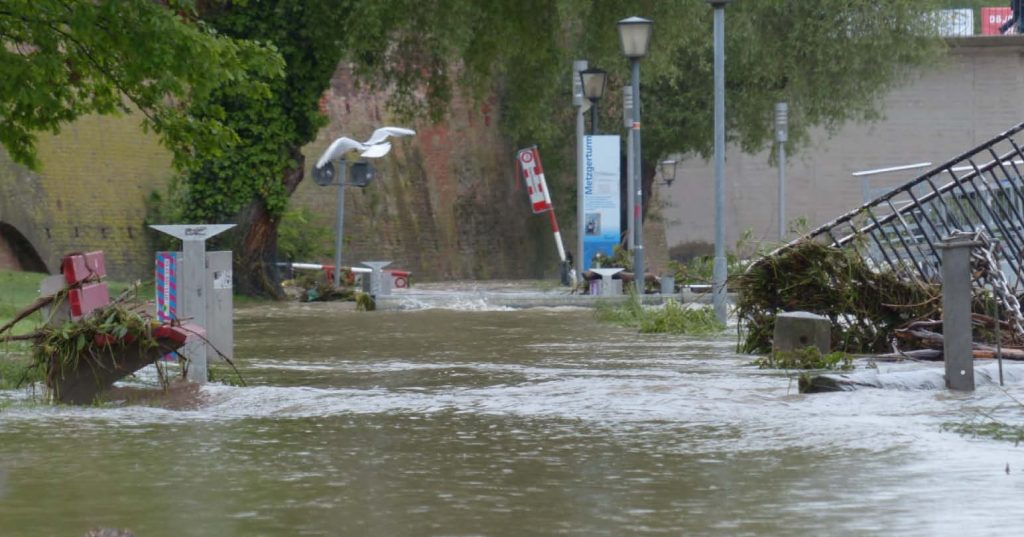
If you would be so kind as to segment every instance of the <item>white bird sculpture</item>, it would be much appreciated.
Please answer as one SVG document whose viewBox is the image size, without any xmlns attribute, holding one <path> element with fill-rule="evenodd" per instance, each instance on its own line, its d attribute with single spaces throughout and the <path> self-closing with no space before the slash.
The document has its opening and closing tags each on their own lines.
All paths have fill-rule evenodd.
<svg viewBox="0 0 1024 537">
<path fill-rule="evenodd" d="M 415 130 L 399 127 L 387 127 L 377 128 L 366 142 L 361 142 L 345 137 L 341 137 L 333 141 L 317 162 L 316 168 L 322 168 L 328 163 L 335 159 L 343 156 L 348 152 L 354 150 L 360 151 L 360 156 L 367 158 L 378 158 L 387 154 L 391 148 L 391 143 L 386 140 L 390 137 L 399 137 L 415 135 Z"/>
</svg>

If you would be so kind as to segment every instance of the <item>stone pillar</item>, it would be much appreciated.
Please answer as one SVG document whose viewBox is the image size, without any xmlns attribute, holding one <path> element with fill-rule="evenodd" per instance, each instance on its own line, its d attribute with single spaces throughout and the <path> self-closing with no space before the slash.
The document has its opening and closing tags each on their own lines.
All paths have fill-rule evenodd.
<svg viewBox="0 0 1024 537">
<path fill-rule="evenodd" d="M 782 352 L 799 351 L 811 346 L 816 347 L 823 356 L 831 352 L 831 321 L 826 317 L 808 312 L 784 312 L 776 315 L 773 337 L 773 352 Z"/>
</svg>

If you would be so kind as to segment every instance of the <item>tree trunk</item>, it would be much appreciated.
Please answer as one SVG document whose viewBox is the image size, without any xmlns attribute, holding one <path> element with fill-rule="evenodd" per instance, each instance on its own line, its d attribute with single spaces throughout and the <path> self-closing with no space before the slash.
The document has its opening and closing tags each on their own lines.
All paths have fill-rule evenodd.
<svg viewBox="0 0 1024 537">
<path fill-rule="evenodd" d="M 235 257 L 235 270 L 236 292 L 243 295 L 282 299 L 284 295 L 281 286 L 281 274 L 277 267 L 277 250 L 278 228 L 282 216 L 271 214 L 263 199 L 254 199 L 246 208 L 239 213 L 238 222 L 242 235 Z M 298 147 L 289 150 L 291 158 L 296 162 L 296 166 L 284 171 L 282 179 L 286 194 L 290 197 L 302 180 L 304 173 L 304 157 Z"/>
</svg>

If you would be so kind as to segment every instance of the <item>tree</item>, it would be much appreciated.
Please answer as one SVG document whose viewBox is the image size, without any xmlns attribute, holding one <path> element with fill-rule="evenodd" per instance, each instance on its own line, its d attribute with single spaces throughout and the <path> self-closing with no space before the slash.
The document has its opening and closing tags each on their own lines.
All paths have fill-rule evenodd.
<svg viewBox="0 0 1024 537">
<path fill-rule="evenodd" d="M 154 129 L 175 153 L 175 164 L 183 164 L 194 152 L 216 152 L 235 137 L 214 112 L 201 118 L 189 115 L 183 103 L 203 101 L 215 88 L 232 79 L 239 92 L 254 95 L 266 93 L 266 86 L 249 77 L 273 78 L 281 73 L 282 63 L 273 50 L 251 42 L 237 41 L 217 35 L 193 18 L 192 5 L 186 0 L 172 0 L 163 5 L 147 0 L 9 0 L 0 4 L 0 96 L 0 142 L 15 161 L 38 169 L 35 132 L 44 131 L 59 132 L 61 125 L 85 114 L 139 111 L 146 115 L 145 126 Z"/>
<path fill-rule="evenodd" d="M 138 107 L 175 153 L 175 164 L 183 171 L 181 208 L 192 218 L 204 221 L 239 220 L 242 237 L 238 255 L 240 291 L 278 296 L 275 262 L 277 226 L 291 194 L 303 178 L 302 148 L 324 123 L 317 104 L 339 62 L 351 64 L 358 82 L 388 93 L 395 112 L 440 118 L 456 89 L 469 97 L 500 96 L 503 128 L 512 144 L 538 143 L 545 148 L 545 165 L 551 177 L 566 176 L 573 163 L 570 59 L 584 58 L 611 71 L 610 97 L 628 78 L 628 66 L 618 49 L 615 21 L 635 14 L 655 20 L 655 38 L 642 70 L 644 190 L 650 193 L 655 161 L 672 152 L 708 153 L 711 143 L 711 8 L 702 0 L 592 1 L 586 0 L 528 0 L 488 2 L 484 10 L 476 0 L 207 0 L 193 19 L 192 2 L 176 0 L 167 7 L 145 0 L 12 0 L 0 7 L 0 32 L 6 45 L 0 66 L 16 75 L 0 82 L 1 142 L 22 162 L 33 163 L 32 131 L 56 128 L 82 114 Z M 943 43 L 923 15 L 941 0 L 737 0 L 728 7 L 727 120 L 730 140 L 753 152 L 770 142 L 771 103 L 785 98 L 791 109 L 790 147 L 797 150 L 813 126 L 834 128 L 848 120 L 878 118 L 880 95 L 913 69 L 939 55 Z M 553 189 L 560 205 L 574 206 L 574 191 L 566 181 Z M 606 125 L 616 125 L 615 98 L 602 102 Z M 284 60 L 284 78 L 277 77 L 282 67 L 268 51 L 279 51 Z"/>
<path fill-rule="evenodd" d="M 240 143 L 225 154 L 198 155 L 189 164 L 184 173 L 185 195 L 180 205 L 186 217 L 194 221 L 238 220 L 241 237 L 236 248 L 236 282 L 241 293 L 269 296 L 280 296 L 275 263 L 278 225 L 292 193 L 303 179 L 304 159 L 300 148 L 313 140 L 326 120 L 319 112 L 318 103 L 340 61 L 352 62 L 358 82 L 389 93 L 392 109 L 406 116 L 442 117 L 457 84 L 470 95 L 483 96 L 499 72 L 511 39 L 523 41 L 517 52 L 530 55 L 546 65 L 553 65 L 557 30 L 553 4 L 542 0 L 497 3 L 482 11 L 474 0 L 395 0 L 391 2 L 304 0 L 253 0 L 243 3 L 218 2 L 207 5 L 201 12 L 202 19 L 222 33 L 239 39 L 273 43 L 286 61 L 285 78 L 268 82 L 271 90 L 268 95 L 239 94 L 230 84 L 217 89 L 210 101 L 197 103 L 191 113 L 204 118 L 212 108 L 241 137 Z M 532 15 L 552 14 L 529 23 L 522 10 Z"/>
<path fill-rule="evenodd" d="M 746 152 L 756 153 L 772 142 L 772 103 L 785 99 L 790 109 L 789 150 L 796 152 L 809 141 L 808 131 L 819 126 L 833 131 L 847 121 L 879 119 L 881 98 L 920 67 L 940 58 L 945 46 L 927 15 L 942 1 L 914 0 L 736 0 L 727 6 L 726 76 L 727 128 L 728 142 L 737 144 Z M 645 200 L 650 198 L 657 161 L 672 153 L 692 153 L 709 156 L 713 146 L 713 85 L 712 8 L 703 0 L 678 2 L 571 2 L 577 29 L 570 48 L 574 56 L 609 70 L 610 81 L 602 107 L 604 125 L 617 125 L 621 116 L 620 88 L 629 81 L 628 63 L 619 50 L 615 21 L 637 14 L 655 21 L 649 56 L 642 61 L 641 95 L 643 104 L 643 184 Z M 565 122 L 555 137 L 570 137 L 571 122 Z M 567 89 L 568 80 L 556 82 Z"/>
</svg>

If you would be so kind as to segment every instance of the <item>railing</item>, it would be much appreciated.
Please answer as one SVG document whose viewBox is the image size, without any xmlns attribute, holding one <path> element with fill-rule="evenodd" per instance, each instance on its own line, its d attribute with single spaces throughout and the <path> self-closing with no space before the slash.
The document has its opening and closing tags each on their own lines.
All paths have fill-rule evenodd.
<svg viewBox="0 0 1024 537">
<path fill-rule="evenodd" d="M 1012 291 L 1018 295 L 1024 283 L 1024 153 L 1024 123 L 894 189 L 864 204 L 860 207 L 814 230 L 802 239 L 789 244 L 783 250 L 801 240 L 824 240 L 836 247 L 852 249 L 876 268 L 928 281 L 939 281 L 941 273 L 938 244 L 955 232 L 983 230 L 1002 246 L 997 256 Z"/>
</svg>

